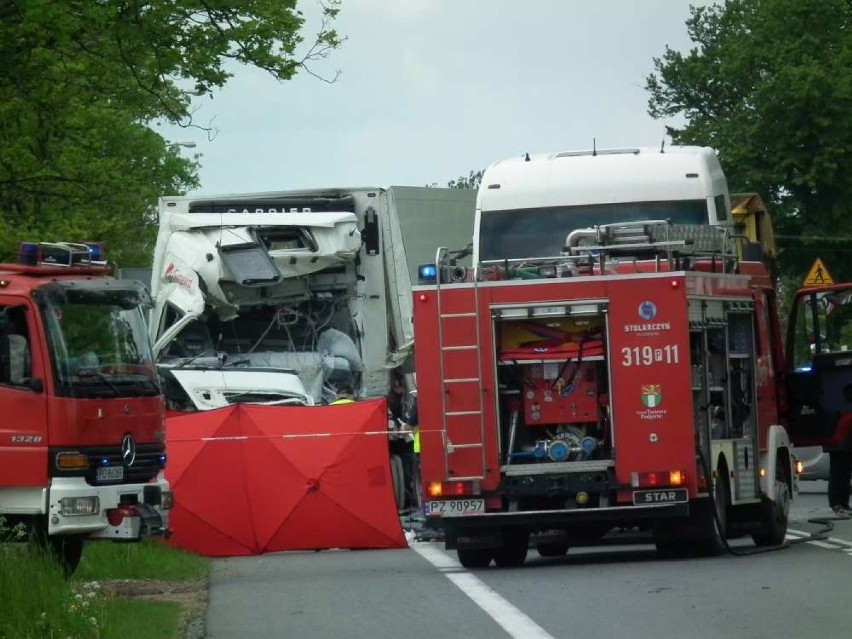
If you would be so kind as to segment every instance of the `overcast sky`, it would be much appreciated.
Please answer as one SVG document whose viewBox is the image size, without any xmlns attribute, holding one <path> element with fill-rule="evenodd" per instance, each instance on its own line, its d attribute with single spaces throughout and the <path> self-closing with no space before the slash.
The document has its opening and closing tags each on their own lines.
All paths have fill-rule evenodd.
<svg viewBox="0 0 852 639">
<path fill-rule="evenodd" d="M 598 148 L 648 145 L 658 146 L 664 138 L 664 124 L 648 117 L 645 77 L 653 70 L 653 57 L 662 55 L 665 46 L 686 51 L 690 45 L 685 26 L 690 4 L 682 0 L 344 0 L 336 28 L 348 41 L 314 70 L 328 76 L 339 70 L 339 79 L 330 85 L 305 74 L 280 84 L 261 71 L 240 67 L 231 82 L 211 99 L 197 99 L 196 122 L 215 126 L 215 139 L 198 130 L 165 130 L 170 140 L 196 142 L 196 148 L 182 152 L 201 154 L 201 187 L 196 193 L 212 194 L 328 187 L 446 184 L 449 180 L 517 154 L 588 149 L 596 137 Z M 314 0 L 299 2 L 306 14 L 316 6 Z"/>
</svg>

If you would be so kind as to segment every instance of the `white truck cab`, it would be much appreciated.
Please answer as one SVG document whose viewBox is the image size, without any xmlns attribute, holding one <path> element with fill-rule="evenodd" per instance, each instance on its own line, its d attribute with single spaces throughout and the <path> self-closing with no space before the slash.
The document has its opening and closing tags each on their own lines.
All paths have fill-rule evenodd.
<svg viewBox="0 0 852 639">
<path fill-rule="evenodd" d="M 436 240 L 460 248 L 471 242 L 475 192 L 421 187 L 341 188 L 193 197 L 161 197 L 159 205 L 159 230 L 152 269 L 151 292 L 155 302 L 149 326 L 167 400 L 173 409 L 208 410 L 236 403 L 296 404 L 315 405 L 330 400 L 338 383 L 351 383 L 361 397 L 379 397 L 388 394 L 391 368 L 409 369 L 413 337 L 411 318 L 411 286 L 416 277 L 416 265 L 432 259 Z"/>
<path fill-rule="evenodd" d="M 706 147 L 674 146 L 662 148 L 636 148 L 577 151 L 515 157 L 492 164 L 484 173 L 477 198 L 473 250 L 473 263 L 515 259 L 558 256 L 564 247 L 567 233 L 601 224 L 667 219 L 676 224 L 725 224 L 730 222 L 730 200 L 726 180 L 715 150 Z"/>
</svg>

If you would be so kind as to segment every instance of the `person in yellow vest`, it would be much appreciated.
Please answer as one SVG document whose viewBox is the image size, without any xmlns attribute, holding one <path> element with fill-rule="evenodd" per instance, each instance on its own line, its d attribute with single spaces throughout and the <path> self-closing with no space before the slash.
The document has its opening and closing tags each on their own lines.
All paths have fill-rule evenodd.
<svg viewBox="0 0 852 639">
<path fill-rule="evenodd" d="M 416 505 L 419 509 L 422 506 L 421 499 L 420 464 L 420 429 L 418 412 L 416 390 L 412 395 L 412 403 L 408 417 L 410 425 L 414 432 L 413 451 L 413 469 Z"/>
<path fill-rule="evenodd" d="M 353 403 L 356 401 L 354 390 L 351 384 L 343 383 L 338 386 L 335 400 L 328 405 L 339 405 Z"/>
<path fill-rule="evenodd" d="M 407 408 L 405 412 L 404 421 L 406 428 L 412 433 L 410 471 L 411 506 L 415 508 L 419 509 L 421 505 L 420 468 L 420 432 L 416 390 L 409 392 L 409 398 Z"/>
<path fill-rule="evenodd" d="M 414 439 L 413 444 L 413 452 L 418 456 L 420 452 L 420 434 L 418 408 L 416 390 L 410 393 L 411 396 L 409 408 L 405 420 L 413 431 L 413 435 Z"/>
</svg>

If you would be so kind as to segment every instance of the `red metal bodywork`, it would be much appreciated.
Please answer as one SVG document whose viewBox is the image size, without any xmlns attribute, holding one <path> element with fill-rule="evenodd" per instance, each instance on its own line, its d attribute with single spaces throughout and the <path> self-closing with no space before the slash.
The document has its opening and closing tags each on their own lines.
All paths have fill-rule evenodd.
<svg viewBox="0 0 852 639">
<path fill-rule="evenodd" d="M 712 298 L 753 302 L 758 319 L 755 339 L 759 344 L 755 358 L 759 448 L 766 447 L 768 426 L 779 423 L 776 384 L 780 349 L 771 305 L 769 279 L 761 264 L 744 264 L 739 275 L 704 272 L 652 272 L 660 266 L 642 262 L 619 266 L 616 274 L 554 279 L 500 281 L 420 287 L 414 291 L 414 307 L 422 475 L 424 484 L 482 475 L 479 487 L 485 496 L 499 489 L 501 480 L 495 373 L 500 345 L 495 337 L 492 310 L 502 307 L 575 303 L 604 303 L 608 309 L 605 330 L 607 346 L 610 402 L 616 479 L 626 489 L 619 492 L 618 503 L 628 503 L 634 474 L 675 468 L 684 471 L 690 499 L 705 491 L 696 462 L 690 382 L 688 298 Z M 444 377 L 472 381 L 448 384 L 440 378 L 442 352 Z M 654 312 L 643 313 L 642 305 L 653 300 Z M 445 452 L 445 437 L 453 447 L 470 445 Z M 529 359 L 548 359 L 544 350 Z M 470 414 L 442 418 L 442 412 Z M 488 500 L 489 511 L 500 500 Z M 564 350 L 553 359 L 565 360 Z M 482 423 L 476 413 L 481 408 Z"/>
<path fill-rule="evenodd" d="M 73 449 L 77 447 L 118 446 L 125 434 L 130 433 L 138 444 L 165 442 L 163 401 L 161 396 L 94 399 L 69 398 L 56 396 L 44 328 L 32 296 L 33 290 L 53 280 L 94 279 L 111 278 L 106 267 L 56 267 L 11 265 L 0 265 L 0 305 L 25 306 L 30 345 L 32 377 L 42 380 L 45 389 L 38 393 L 19 388 L 0 386 L 0 487 L 46 487 L 48 483 L 49 448 L 58 447 Z"/>
</svg>

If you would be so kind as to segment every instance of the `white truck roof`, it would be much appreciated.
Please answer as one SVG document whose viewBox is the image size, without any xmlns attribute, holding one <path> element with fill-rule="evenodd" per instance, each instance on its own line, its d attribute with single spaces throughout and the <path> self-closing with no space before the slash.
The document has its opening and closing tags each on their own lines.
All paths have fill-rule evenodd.
<svg viewBox="0 0 852 639">
<path fill-rule="evenodd" d="M 645 202 L 706 199 L 710 194 L 727 194 L 726 181 L 717 156 L 711 147 L 674 146 L 663 149 L 643 147 L 630 149 L 608 149 L 593 151 L 576 151 L 514 157 L 494 163 L 485 171 L 477 199 L 477 211 L 507 210 L 624 202 Z"/>
</svg>

